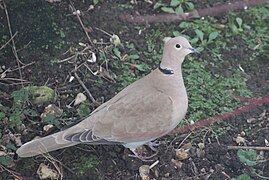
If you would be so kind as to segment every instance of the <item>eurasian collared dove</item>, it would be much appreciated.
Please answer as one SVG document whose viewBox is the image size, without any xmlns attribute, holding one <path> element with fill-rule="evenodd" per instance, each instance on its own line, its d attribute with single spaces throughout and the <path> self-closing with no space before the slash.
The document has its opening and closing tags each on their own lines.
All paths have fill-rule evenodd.
<svg viewBox="0 0 269 180">
<path fill-rule="evenodd" d="M 89 116 L 79 123 L 67 129 L 45 137 L 33 140 L 24 144 L 17 150 L 17 154 L 21 157 L 29 157 L 48 152 L 82 143 L 95 144 L 121 144 L 132 151 L 137 158 L 144 159 L 136 150 L 137 147 L 148 143 L 156 139 L 165 135 L 175 128 L 184 117 L 187 111 L 188 103 L 187 95 L 182 76 L 181 65 L 186 55 L 195 52 L 195 50 L 184 37 L 176 37 L 174 38 L 164 38 L 165 43 L 162 60 L 159 67 L 143 78 L 140 79 L 128 86 L 111 99 L 94 110 Z"/>
</svg>

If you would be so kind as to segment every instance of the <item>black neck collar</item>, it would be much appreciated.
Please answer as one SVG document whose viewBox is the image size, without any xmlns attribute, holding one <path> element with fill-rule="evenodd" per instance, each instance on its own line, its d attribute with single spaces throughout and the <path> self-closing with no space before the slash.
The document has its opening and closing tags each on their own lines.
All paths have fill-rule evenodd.
<svg viewBox="0 0 269 180">
<path fill-rule="evenodd" d="M 162 68 L 160 64 L 159 66 L 159 69 L 163 74 L 170 75 L 174 74 L 174 71 L 171 69 L 166 68 Z"/>
</svg>

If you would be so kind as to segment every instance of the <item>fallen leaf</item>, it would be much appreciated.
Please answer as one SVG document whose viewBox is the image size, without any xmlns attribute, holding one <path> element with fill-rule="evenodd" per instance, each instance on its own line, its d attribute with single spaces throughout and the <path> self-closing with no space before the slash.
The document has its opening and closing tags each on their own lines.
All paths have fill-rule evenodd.
<svg viewBox="0 0 269 180">
<path fill-rule="evenodd" d="M 50 129 L 54 127 L 52 124 L 47 124 L 49 125 L 45 125 L 43 128 L 44 131 L 46 132 L 50 130 Z"/>
<path fill-rule="evenodd" d="M 51 169 L 46 165 L 43 163 L 42 162 L 39 166 L 38 171 L 37 169 L 37 173 L 39 177 L 41 180 L 46 179 L 52 179 L 50 180 L 54 179 L 52 180 L 56 179 L 54 180 L 58 179 L 59 176 L 55 170 Z"/>
<path fill-rule="evenodd" d="M 91 59 L 87 59 L 87 61 L 91 63 L 95 63 L 97 59 L 97 58 L 94 52 L 92 52 L 92 56 Z"/>
<path fill-rule="evenodd" d="M 247 140 L 239 135 L 235 138 L 234 137 L 234 141 L 238 144 L 240 145 L 241 144 L 245 144 L 246 141 Z"/>
<path fill-rule="evenodd" d="M 265 146 L 269 146 L 269 143 L 267 139 L 265 139 Z"/>
<path fill-rule="evenodd" d="M 181 167 L 182 169 L 183 163 L 179 161 L 172 158 L 171 161 L 176 167 L 180 169 Z"/>
<path fill-rule="evenodd" d="M 139 174 L 142 180 L 149 180 L 150 178 L 149 179 L 149 174 L 150 170 L 149 165 L 141 165 L 143 166 L 139 167 Z"/>
<path fill-rule="evenodd" d="M 176 153 L 176 157 L 180 160 L 184 160 L 189 158 L 189 154 L 185 151 L 189 151 L 187 150 L 185 150 L 181 148 L 179 149 L 175 149 Z"/>
<path fill-rule="evenodd" d="M 87 101 L 87 97 L 82 93 L 78 93 L 76 96 L 75 100 L 74 105 L 75 106 L 85 101 L 86 99 Z"/>
<path fill-rule="evenodd" d="M 62 115 L 63 111 L 63 110 L 58 107 L 54 104 L 52 104 L 48 105 L 47 107 L 45 107 L 44 111 L 41 115 L 42 120 L 43 119 L 47 117 L 48 115 L 52 115 L 56 117 L 60 117 Z"/>
</svg>

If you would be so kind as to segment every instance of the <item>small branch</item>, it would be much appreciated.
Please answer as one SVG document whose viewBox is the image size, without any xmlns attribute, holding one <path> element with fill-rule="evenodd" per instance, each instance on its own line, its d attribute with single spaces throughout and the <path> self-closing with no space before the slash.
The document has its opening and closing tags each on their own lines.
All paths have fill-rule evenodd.
<svg viewBox="0 0 269 180">
<path fill-rule="evenodd" d="M 18 34 L 17 30 L 14 35 L 0 48 L 0 52 L 7 44 L 9 44 L 10 41 L 13 41 L 11 40 L 15 38 L 14 37 Z"/>
<path fill-rule="evenodd" d="M 76 72 L 74 72 L 74 74 L 78 81 L 86 92 L 90 98 L 93 103 L 96 103 L 96 100 L 95 99 L 87 88 L 86 86 L 80 78 Z"/>
<path fill-rule="evenodd" d="M 80 17 L 80 14 L 76 12 L 78 12 L 74 6 L 73 3 L 71 3 L 72 7 L 75 12 L 76 15 L 80 23 L 80 24 L 82 27 L 88 39 L 88 40 L 93 48 L 95 49 L 95 46 L 92 41 L 83 23 Z"/>
<path fill-rule="evenodd" d="M 14 36 L 12 32 L 10 21 L 9 16 L 5 2 L 3 0 L 3 4 L 5 12 L 8 25 L 10 35 L 12 44 L 12 50 L 17 62 L 17 65 L 19 69 L 20 79 L 24 79 L 22 77 L 22 73 L 20 67 L 20 63 L 24 64 L 19 60 L 18 56 L 15 43 L 14 38 L 11 38 Z M 22 84 L 23 87 L 23 82 L 21 82 Z"/>
<path fill-rule="evenodd" d="M 253 6 L 265 4 L 269 2 L 268 0 L 243 0 L 238 2 L 223 4 L 224 5 L 215 6 L 210 8 L 206 8 L 192 11 L 192 12 L 180 14 L 167 14 L 151 15 L 147 15 L 143 16 L 139 15 L 124 14 L 119 16 L 120 19 L 131 23 L 144 24 L 150 23 L 169 22 L 179 22 L 184 20 L 188 20 L 207 16 L 219 16 L 227 12 L 232 11 L 244 9 L 246 9 Z"/>
<path fill-rule="evenodd" d="M 77 52 L 73 55 L 69 57 L 62 60 L 57 61 L 57 63 L 60 63 L 68 61 L 74 58 L 75 58 L 76 61 L 77 56 L 84 53 L 85 51 L 89 50 L 91 53 L 92 51 L 90 49 L 90 46 L 85 47 L 82 51 L 78 52 Z"/>
<path fill-rule="evenodd" d="M 7 72 L 11 72 L 21 69 L 23 69 L 34 64 L 35 64 L 35 62 L 31 62 L 31 63 L 26 64 L 20 67 L 13 69 Z"/>
<path fill-rule="evenodd" d="M 251 110 L 255 108 L 259 105 L 265 104 L 269 104 L 269 96 L 259 99 L 255 99 L 251 100 L 249 105 L 244 106 L 234 110 L 231 112 L 229 112 L 219 115 L 207 119 L 201 120 L 191 125 L 186 125 L 185 127 L 181 128 L 177 128 L 173 130 L 170 134 L 183 133 L 185 133 L 202 127 L 207 126 L 218 121 L 222 121 L 235 116 L 239 115 L 243 113 Z"/>
<path fill-rule="evenodd" d="M 227 146 L 227 149 L 230 150 L 234 150 L 245 149 L 249 149 L 261 151 L 269 151 L 269 147 L 264 147 L 250 146 Z"/>
</svg>

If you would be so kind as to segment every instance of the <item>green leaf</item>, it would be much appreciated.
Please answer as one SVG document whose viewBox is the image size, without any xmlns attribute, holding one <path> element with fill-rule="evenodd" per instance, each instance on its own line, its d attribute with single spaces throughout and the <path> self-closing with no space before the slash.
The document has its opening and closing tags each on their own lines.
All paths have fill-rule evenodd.
<svg viewBox="0 0 269 180">
<path fill-rule="evenodd" d="M 12 160 L 12 158 L 8 156 L 0 156 L 0 164 L 5 165 L 3 166 L 7 166 L 11 164 Z"/>
<path fill-rule="evenodd" d="M 86 101 L 82 102 L 79 106 L 78 111 L 78 113 L 81 118 L 86 117 L 90 114 L 89 103 Z"/>
<path fill-rule="evenodd" d="M 14 150 L 15 151 L 17 149 L 14 144 L 9 143 L 9 144 L 6 145 L 6 148 L 10 150 Z"/>
<path fill-rule="evenodd" d="M 183 14 L 184 12 L 182 7 L 180 6 L 179 6 L 175 9 L 175 13 L 178 14 Z"/>
<path fill-rule="evenodd" d="M 237 156 L 238 154 L 239 159 L 242 163 L 246 163 L 248 166 L 252 166 L 256 165 L 256 158 L 257 154 L 255 150 L 243 150 L 241 149 L 237 151 Z"/>
<path fill-rule="evenodd" d="M 193 10 L 194 8 L 194 4 L 191 2 L 186 2 L 186 4 L 189 10 Z"/>
<path fill-rule="evenodd" d="M 162 3 L 157 2 L 153 7 L 153 9 L 157 9 L 161 7 L 166 6 Z"/>
<path fill-rule="evenodd" d="M 245 174 L 242 174 L 235 179 L 237 180 L 251 180 L 251 177 L 249 175 Z"/>
<path fill-rule="evenodd" d="M 198 37 L 202 42 L 204 38 L 204 33 L 200 30 L 196 29 L 195 32 Z"/>
<path fill-rule="evenodd" d="M 164 12 L 171 13 L 175 13 L 174 9 L 169 7 L 163 7 L 160 9 Z"/>
<path fill-rule="evenodd" d="M 99 3 L 99 0 L 93 0 L 93 4 L 95 5 Z"/>
<path fill-rule="evenodd" d="M 60 123 L 57 117 L 51 114 L 47 114 L 47 116 L 42 120 L 45 122 L 49 124 L 50 124 L 54 125 L 58 127 L 60 124 Z"/>
<path fill-rule="evenodd" d="M 11 128 L 12 127 L 16 127 L 22 124 L 21 118 L 22 114 L 22 109 L 20 108 L 16 108 L 16 107 L 12 109 L 12 114 L 11 112 L 9 119 Z"/>
<path fill-rule="evenodd" d="M 182 34 L 178 31 L 173 31 L 173 36 L 175 36 L 176 37 L 181 35 Z"/>
<path fill-rule="evenodd" d="M 22 89 L 12 92 L 11 96 L 13 97 L 14 101 L 14 103 L 21 103 L 29 100 L 29 97 L 30 93 L 29 89 L 23 88 Z"/>
<path fill-rule="evenodd" d="M 113 48 L 112 50 L 114 55 L 115 55 L 119 58 L 121 58 L 121 53 L 118 48 Z"/>
<path fill-rule="evenodd" d="M 217 37 L 219 33 L 215 31 L 215 32 L 210 33 L 209 37 L 208 42 L 213 42 L 211 41 L 217 38 L 215 37 Z"/>
<path fill-rule="evenodd" d="M 0 113 L 0 120 L 3 120 L 5 116 L 5 113 L 1 112 Z"/>
<path fill-rule="evenodd" d="M 237 17 L 236 16 L 236 21 L 240 29 L 242 25 L 242 21 L 243 22 L 241 18 Z"/>
<path fill-rule="evenodd" d="M 139 59 L 139 55 L 137 54 L 133 54 L 135 55 L 130 55 L 128 56 L 128 60 L 135 60 Z"/>
<path fill-rule="evenodd" d="M 180 0 L 171 0 L 170 5 L 170 6 L 175 7 L 179 5 L 180 4 Z"/>
<path fill-rule="evenodd" d="M 199 39 L 196 37 L 190 40 L 191 45 L 192 44 L 193 44 L 197 43 Z"/>
<path fill-rule="evenodd" d="M 61 29 L 60 31 L 60 36 L 61 38 L 65 38 L 65 34 Z"/>
<path fill-rule="evenodd" d="M 189 28 L 190 24 L 191 23 L 185 22 L 181 22 L 179 26 L 181 28 L 185 29 Z"/>
</svg>

